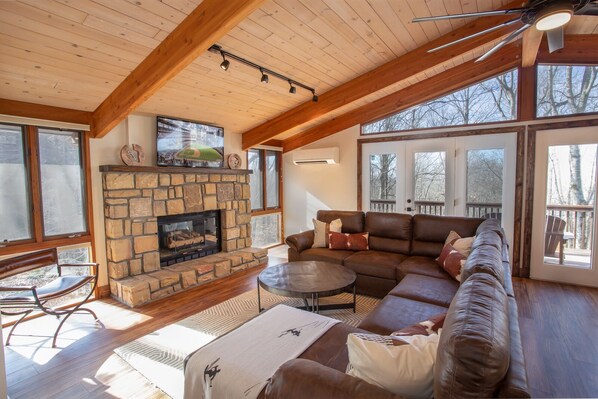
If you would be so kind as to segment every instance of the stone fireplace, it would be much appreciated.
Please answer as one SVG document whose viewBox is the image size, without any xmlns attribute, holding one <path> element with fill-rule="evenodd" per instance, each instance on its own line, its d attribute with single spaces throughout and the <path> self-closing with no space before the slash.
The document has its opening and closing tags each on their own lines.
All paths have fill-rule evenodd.
<svg viewBox="0 0 598 399">
<path fill-rule="evenodd" d="M 251 212 L 249 178 L 249 170 L 163 167 L 135 167 L 106 165 L 100 167 L 103 177 L 104 208 L 108 270 L 111 296 L 130 306 L 137 306 L 172 294 L 179 291 L 267 262 L 267 250 L 251 248 Z"/>
</svg>

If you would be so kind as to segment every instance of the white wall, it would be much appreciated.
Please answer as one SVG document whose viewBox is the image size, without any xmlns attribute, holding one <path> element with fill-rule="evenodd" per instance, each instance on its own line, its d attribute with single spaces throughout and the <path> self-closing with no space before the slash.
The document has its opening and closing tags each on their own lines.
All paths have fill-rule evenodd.
<svg viewBox="0 0 598 399">
<path fill-rule="evenodd" d="M 341 132 L 308 145 L 303 149 L 316 148 L 339 147 L 340 155 L 340 163 L 335 165 L 293 165 L 292 160 L 292 151 L 283 155 L 284 229 L 285 236 L 314 228 L 311 220 L 319 209 L 352 210 L 357 210 L 357 141 L 360 131 L 358 126 L 354 126 Z"/>
<path fill-rule="evenodd" d="M 127 144 L 138 144 L 144 149 L 145 157 L 143 165 L 148 166 L 155 166 L 157 158 L 156 153 L 156 117 L 152 115 L 129 115 L 127 119 L 118 125 L 102 139 L 90 139 L 90 155 L 93 213 L 95 232 L 95 261 L 100 263 L 99 287 L 108 284 L 105 237 L 102 174 L 99 170 L 100 165 L 123 165 L 120 156 L 120 149 Z M 225 128 L 225 154 L 236 153 L 240 155 L 243 163 L 242 168 L 246 167 L 246 156 L 241 150 L 241 135 L 227 133 Z"/>
</svg>

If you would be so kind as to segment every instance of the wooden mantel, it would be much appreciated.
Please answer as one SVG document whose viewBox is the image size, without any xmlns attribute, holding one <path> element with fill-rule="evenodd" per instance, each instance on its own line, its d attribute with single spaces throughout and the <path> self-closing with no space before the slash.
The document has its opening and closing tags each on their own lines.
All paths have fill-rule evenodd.
<svg viewBox="0 0 598 399">
<path fill-rule="evenodd" d="M 138 173 L 169 173 L 192 174 L 226 174 L 245 175 L 252 174 L 252 170 L 244 169 L 214 168 L 176 167 L 143 166 L 110 165 L 101 165 L 99 168 L 100 172 Z"/>
</svg>

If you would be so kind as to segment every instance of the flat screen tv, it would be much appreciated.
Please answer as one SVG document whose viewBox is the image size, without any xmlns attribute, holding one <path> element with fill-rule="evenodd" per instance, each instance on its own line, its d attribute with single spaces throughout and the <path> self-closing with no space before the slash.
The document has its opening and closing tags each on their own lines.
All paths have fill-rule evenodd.
<svg viewBox="0 0 598 399">
<path fill-rule="evenodd" d="M 223 168 L 224 152 L 224 128 L 196 122 L 170 118 L 162 116 L 157 116 L 157 166 L 209 167 L 218 168 Z"/>
</svg>

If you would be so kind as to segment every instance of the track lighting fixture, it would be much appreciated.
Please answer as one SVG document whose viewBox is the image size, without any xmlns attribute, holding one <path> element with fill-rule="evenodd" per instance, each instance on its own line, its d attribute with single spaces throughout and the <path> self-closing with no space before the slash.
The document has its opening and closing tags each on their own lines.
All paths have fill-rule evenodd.
<svg viewBox="0 0 598 399">
<path fill-rule="evenodd" d="M 222 64 L 221 62 L 220 66 L 223 70 L 227 71 L 230 65 L 230 61 L 226 60 L 225 55 L 223 51 L 220 51 L 220 53 L 223 59 Z"/>
<path fill-rule="evenodd" d="M 209 49 L 209 51 L 220 54 L 222 56 L 223 60 L 220 66 L 223 70 L 227 71 L 230 65 L 230 61 L 226 59 L 226 57 L 231 58 L 244 64 L 260 71 L 261 75 L 261 83 L 269 83 L 269 75 L 273 76 L 280 79 L 288 82 L 290 87 L 288 93 L 295 94 L 297 90 L 297 86 L 302 88 L 312 93 L 312 101 L 317 103 L 318 99 L 315 89 L 299 82 L 286 76 L 266 68 L 222 49 L 221 46 L 214 44 Z"/>
<path fill-rule="evenodd" d="M 261 78 L 261 82 L 263 83 L 267 83 L 269 82 L 269 78 L 267 74 L 264 73 L 263 68 L 260 68 L 260 71 L 262 75 Z"/>
</svg>

